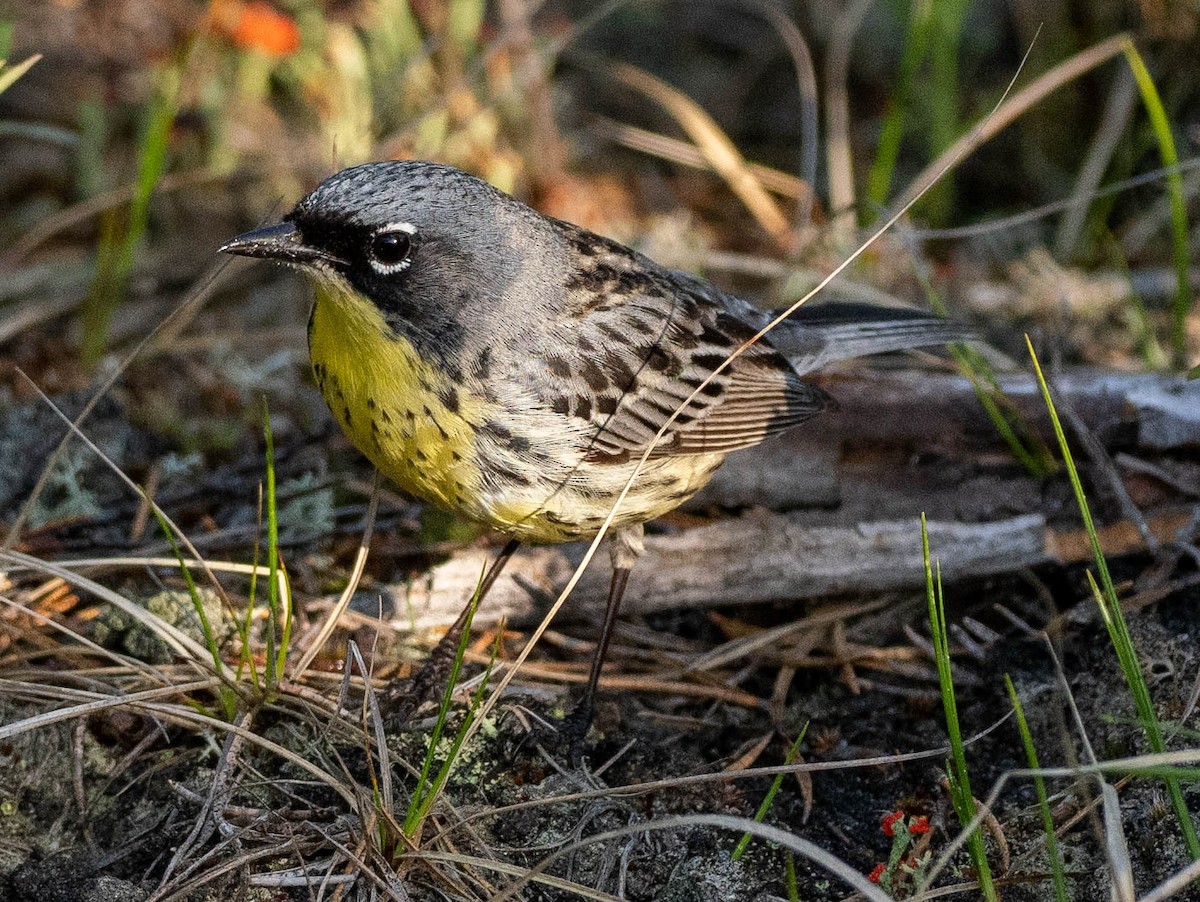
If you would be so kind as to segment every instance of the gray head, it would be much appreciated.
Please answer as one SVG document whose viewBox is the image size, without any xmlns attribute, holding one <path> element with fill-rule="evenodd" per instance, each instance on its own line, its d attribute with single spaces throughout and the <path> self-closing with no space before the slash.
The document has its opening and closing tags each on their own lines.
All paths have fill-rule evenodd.
<svg viewBox="0 0 1200 902">
<path fill-rule="evenodd" d="M 512 320 L 504 314 L 507 304 L 518 303 L 534 307 L 551 302 L 554 293 L 544 290 L 555 272 L 562 273 L 562 240 L 553 222 L 490 185 L 452 167 L 420 161 L 390 161 L 353 166 L 326 179 L 277 224 L 243 234 L 220 249 L 224 252 L 279 261 L 306 270 L 317 281 L 343 281 L 375 304 L 395 330 L 446 354 L 462 345 L 464 314 L 469 312 L 481 328 Z"/>
</svg>

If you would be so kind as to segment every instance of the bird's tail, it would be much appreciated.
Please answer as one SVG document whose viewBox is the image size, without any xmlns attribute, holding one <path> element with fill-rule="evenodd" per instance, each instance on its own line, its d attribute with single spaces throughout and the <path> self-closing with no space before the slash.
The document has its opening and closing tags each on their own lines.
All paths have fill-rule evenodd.
<svg viewBox="0 0 1200 902">
<path fill-rule="evenodd" d="M 862 303 L 826 302 L 800 308 L 771 332 L 767 340 L 786 356 L 801 375 L 834 362 L 874 354 L 966 340 L 973 338 L 971 330 L 959 323 L 916 310 L 885 307 Z"/>
</svg>

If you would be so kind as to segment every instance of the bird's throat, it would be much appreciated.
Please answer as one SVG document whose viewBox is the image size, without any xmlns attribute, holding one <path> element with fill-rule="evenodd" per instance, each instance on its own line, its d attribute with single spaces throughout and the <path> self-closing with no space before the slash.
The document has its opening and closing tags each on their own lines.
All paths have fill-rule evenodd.
<svg viewBox="0 0 1200 902">
<path fill-rule="evenodd" d="M 387 476 L 408 492 L 445 507 L 456 508 L 478 488 L 479 474 L 474 462 L 474 425 L 483 418 L 482 402 L 461 391 L 435 363 L 423 358 L 409 340 L 389 327 L 376 306 L 346 283 L 328 278 L 314 278 L 316 293 L 307 336 L 315 381 L 349 440 Z"/>
</svg>

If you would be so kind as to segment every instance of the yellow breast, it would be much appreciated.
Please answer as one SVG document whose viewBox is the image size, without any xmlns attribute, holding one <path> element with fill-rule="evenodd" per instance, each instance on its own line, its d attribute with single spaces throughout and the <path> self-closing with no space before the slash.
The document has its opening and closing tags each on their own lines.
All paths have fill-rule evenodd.
<svg viewBox="0 0 1200 902">
<path fill-rule="evenodd" d="M 322 280 L 316 284 L 316 298 L 309 325 L 309 346 L 312 365 L 317 384 L 348 438 L 388 477 L 413 495 L 449 508 L 459 508 L 479 491 L 479 473 L 474 464 L 474 426 L 484 418 L 483 402 L 462 392 L 432 362 L 421 359 L 410 342 L 390 329 L 376 306 L 343 283 Z"/>
</svg>

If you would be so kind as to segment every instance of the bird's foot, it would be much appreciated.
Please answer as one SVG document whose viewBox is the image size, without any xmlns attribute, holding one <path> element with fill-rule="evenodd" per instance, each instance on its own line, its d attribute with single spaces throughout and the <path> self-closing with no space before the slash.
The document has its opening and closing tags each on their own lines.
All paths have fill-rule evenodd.
<svg viewBox="0 0 1200 902">
<path fill-rule="evenodd" d="M 442 696 L 449 681 L 461 636 L 461 629 L 453 629 L 444 635 L 425 660 L 411 677 L 394 683 L 385 694 L 383 706 L 389 723 L 400 724 L 410 721 L 419 709 L 427 703 L 438 701 Z"/>
<path fill-rule="evenodd" d="M 571 767 L 577 769 L 581 766 L 586 744 L 586 738 L 593 721 L 595 709 L 594 703 L 585 698 L 563 720 L 559 730 L 562 740 L 567 743 L 568 762 Z"/>
</svg>

